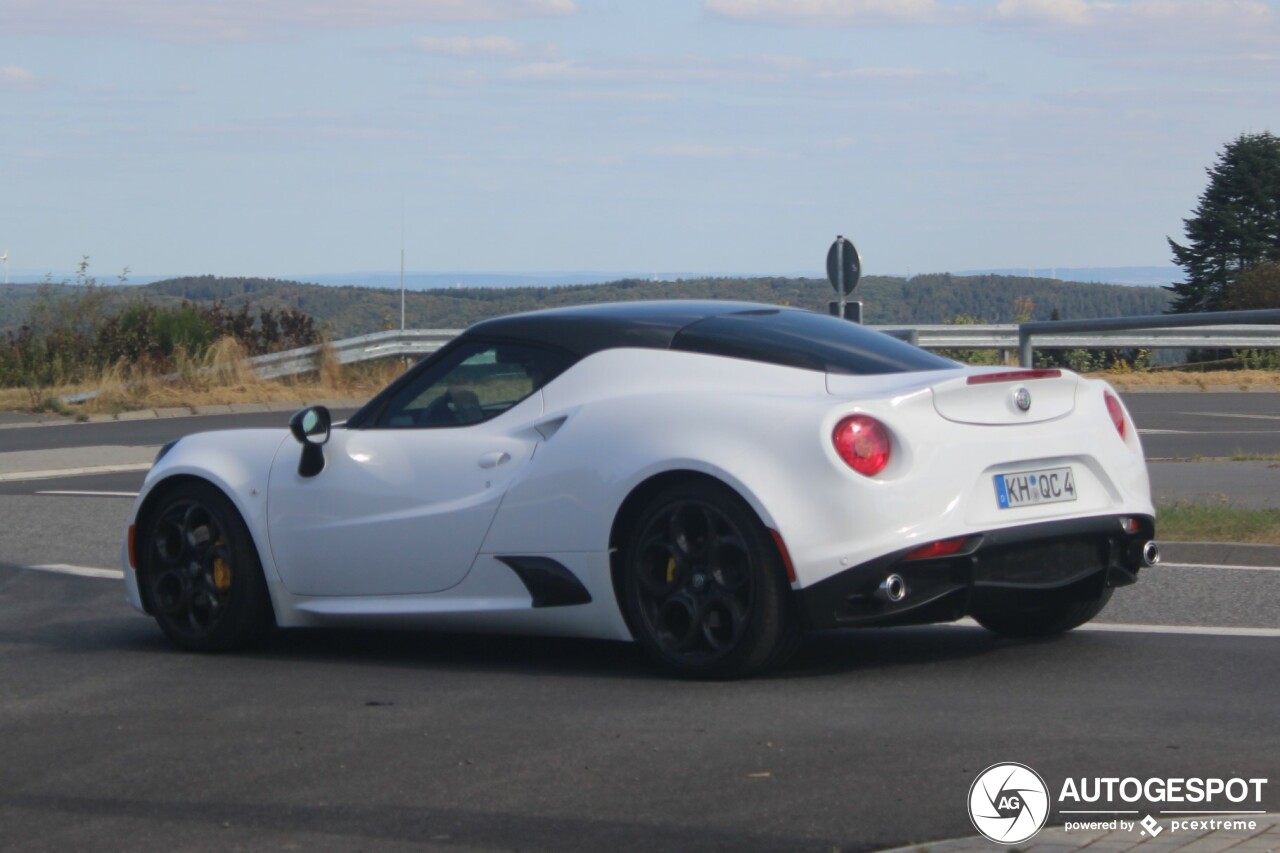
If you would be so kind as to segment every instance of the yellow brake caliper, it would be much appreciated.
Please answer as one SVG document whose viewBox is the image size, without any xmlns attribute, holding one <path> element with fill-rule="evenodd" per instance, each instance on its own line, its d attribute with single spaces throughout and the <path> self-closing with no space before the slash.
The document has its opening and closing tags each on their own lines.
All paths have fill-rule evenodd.
<svg viewBox="0 0 1280 853">
<path fill-rule="evenodd" d="M 232 578 L 231 567 L 229 562 L 219 555 L 215 559 L 213 565 L 213 581 L 216 588 L 220 591 L 225 591 L 230 587 Z M 224 547 L 223 541 L 219 540 L 214 547 Z"/>
<path fill-rule="evenodd" d="M 677 563 L 675 557 L 671 556 L 668 561 L 666 572 L 666 582 L 671 583 L 674 579 L 677 567 Z"/>
</svg>

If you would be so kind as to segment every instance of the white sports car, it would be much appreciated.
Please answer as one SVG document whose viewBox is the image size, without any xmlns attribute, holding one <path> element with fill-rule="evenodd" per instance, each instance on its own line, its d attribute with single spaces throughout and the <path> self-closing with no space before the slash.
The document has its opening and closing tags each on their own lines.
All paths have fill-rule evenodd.
<svg viewBox="0 0 1280 853">
<path fill-rule="evenodd" d="M 807 631 L 973 619 L 1008 637 L 1053 634 L 1084 624 L 1158 556 L 1147 470 L 1136 429 L 1111 386 L 1064 371 L 966 367 L 844 320 L 793 309 L 740 303 L 679 301 L 597 305 L 522 314 L 481 322 L 401 376 L 342 425 L 318 405 L 295 414 L 286 430 L 242 430 L 194 434 L 162 449 L 131 511 L 123 557 L 129 598 L 180 647 L 211 652 L 244 647 L 275 626 L 404 626 L 638 640 L 661 662 L 684 676 L 735 677 L 780 665 Z"/>
</svg>

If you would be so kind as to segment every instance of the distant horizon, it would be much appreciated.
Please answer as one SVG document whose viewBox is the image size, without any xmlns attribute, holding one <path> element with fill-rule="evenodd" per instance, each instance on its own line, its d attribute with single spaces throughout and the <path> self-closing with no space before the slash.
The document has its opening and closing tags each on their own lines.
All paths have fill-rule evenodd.
<svg viewBox="0 0 1280 853">
<path fill-rule="evenodd" d="M 728 271 L 641 271 L 629 270 L 604 271 L 588 270 L 514 271 L 406 270 L 404 276 L 406 289 L 416 290 L 479 287 L 573 286 L 607 283 L 627 279 L 673 281 L 706 278 L 790 278 L 825 279 L 824 271 L 754 272 Z M 899 272 L 869 273 L 869 277 L 912 279 L 916 276 L 949 274 L 957 276 L 996 275 L 1054 279 L 1066 282 L 1097 283 L 1131 286 L 1165 286 L 1180 278 L 1182 271 L 1177 266 L 1147 266 L 1043 267 L 1017 268 L 1007 267 L 903 273 Z M 220 279 L 251 278 L 332 286 L 399 287 L 399 270 L 373 270 L 285 275 L 231 275 L 208 273 L 129 273 L 125 281 L 118 281 L 118 276 L 100 276 L 91 269 L 86 274 L 102 285 L 141 286 L 161 281 L 210 275 Z M 59 279 L 48 273 L 35 274 L 10 270 L 8 283 L 17 285 L 68 284 L 75 282 L 74 272 Z"/>
</svg>

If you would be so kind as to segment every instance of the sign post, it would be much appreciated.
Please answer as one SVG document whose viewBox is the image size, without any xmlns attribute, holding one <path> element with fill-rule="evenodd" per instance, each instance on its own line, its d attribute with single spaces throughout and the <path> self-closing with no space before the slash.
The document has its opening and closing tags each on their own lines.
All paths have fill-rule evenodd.
<svg viewBox="0 0 1280 853">
<path fill-rule="evenodd" d="M 862 267 L 860 254 L 853 243 L 839 234 L 828 252 L 826 261 L 828 277 L 838 296 L 838 302 L 833 304 L 836 315 L 842 319 L 852 319 L 856 322 L 861 322 L 861 302 L 852 302 L 854 317 L 849 317 L 848 298 L 855 288 L 860 278 Z"/>
</svg>

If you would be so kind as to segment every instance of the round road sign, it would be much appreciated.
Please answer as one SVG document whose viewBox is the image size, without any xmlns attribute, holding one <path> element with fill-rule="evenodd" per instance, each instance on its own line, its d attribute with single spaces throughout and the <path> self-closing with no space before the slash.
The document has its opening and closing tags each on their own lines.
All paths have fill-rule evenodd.
<svg viewBox="0 0 1280 853">
<path fill-rule="evenodd" d="M 846 296 L 852 293 L 860 278 L 862 266 L 860 255 L 853 243 L 839 235 L 830 248 L 827 256 L 826 265 L 828 277 L 834 289 L 839 295 L 843 285 L 843 292 Z"/>
</svg>

